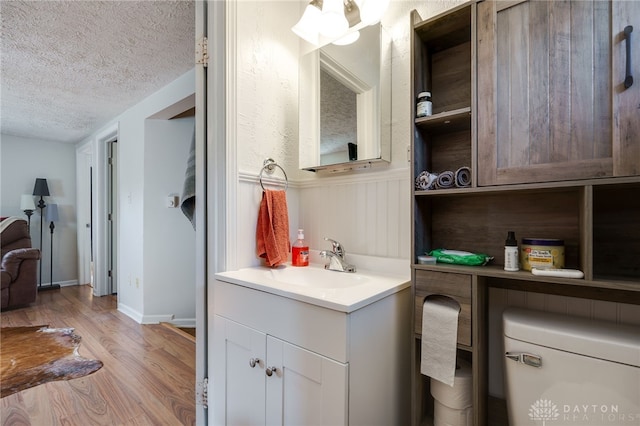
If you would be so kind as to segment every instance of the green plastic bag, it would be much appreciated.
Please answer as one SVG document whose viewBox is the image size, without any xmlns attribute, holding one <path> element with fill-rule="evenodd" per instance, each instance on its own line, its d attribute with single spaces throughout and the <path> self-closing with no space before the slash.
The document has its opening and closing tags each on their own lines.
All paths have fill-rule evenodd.
<svg viewBox="0 0 640 426">
<path fill-rule="evenodd" d="M 484 254 L 467 252 L 465 251 L 441 249 L 435 249 L 428 253 L 431 256 L 436 257 L 437 262 L 460 265 L 475 266 L 485 265 L 494 258 Z"/>
</svg>

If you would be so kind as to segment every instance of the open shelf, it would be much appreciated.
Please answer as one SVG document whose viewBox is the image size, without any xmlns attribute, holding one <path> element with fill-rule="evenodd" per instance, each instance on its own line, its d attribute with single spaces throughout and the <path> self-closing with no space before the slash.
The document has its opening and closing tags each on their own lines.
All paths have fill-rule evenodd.
<svg viewBox="0 0 640 426">
<path fill-rule="evenodd" d="M 416 118 L 415 121 L 416 126 L 429 132 L 437 134 L 454 132 L 462 130 L 470 130 L 471 126 L 471 107 L 464 107 L 455 110 L 442 112 L 429 116 Z"/>
</svg>

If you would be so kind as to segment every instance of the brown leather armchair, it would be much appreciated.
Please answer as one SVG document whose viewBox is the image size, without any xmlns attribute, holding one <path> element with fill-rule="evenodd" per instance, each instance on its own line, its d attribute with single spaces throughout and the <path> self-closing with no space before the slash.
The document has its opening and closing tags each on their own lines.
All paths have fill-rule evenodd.
<svg viewBox="0 0 640 426">
<path fill-rule="evenodd" d="M 1 264 L 1 309 L 25 305 L 32 303 L 36 300 L 37 292 L 37 268 L 40 257 L 40 250 L 31 247 L 31 241 L 27 221 L 14 217 L 9 217 L 0 222 L 0 243 L 2 259 Z"/>
</svg>

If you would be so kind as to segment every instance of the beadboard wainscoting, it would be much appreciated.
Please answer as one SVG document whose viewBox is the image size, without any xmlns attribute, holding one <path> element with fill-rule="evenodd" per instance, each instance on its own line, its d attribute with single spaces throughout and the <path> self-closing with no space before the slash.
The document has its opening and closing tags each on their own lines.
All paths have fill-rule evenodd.
<svg viewBox="0 0 640 426">
<path fill-rule="evenodd" d="M 322 176 L 310 180 L 290 181 L 287 192 L 290 232 L 292 239 L 298 227 L 305 229 L 305 239 L 311 249 L 320 250 L 332 248 L 323 237 L 335 238 L 344 245 L 348 258 L 349 253 L 371 256 L 408 259 L 410 255 L 410 214 L 409 210 L 410 190 L 408 169 L 390 169 L 382 171 L 372 171 L 332 176 Z M 254 173 L 240 172 L 238 176 L 237 220 L 238 226 L 237 239 L 238 243 L 237 268 L 260 264 L 255 255 L 255 230 L 258 210 L 262 192 L 258 176 Z M 277 184 L 264 186 L 275 189 L 282 186 L 282 179 L 270 177 L 266 182 Z"/>
<path fill-rule="evenodd" d="M 405 169 L 394 169 L 380 172 L 363 173 L 342 177 L 324 177 L 302 183 L 300 190 L 299 214 L 300 226 L 305 228 L 305 237 L 309 242 L 310 247 L 322 250 L 331 248 L 323 237 L 335 238 L 344 245 L 347 254 L 354 253 L 373 256 L 408 259 L 410 255 L 410 194 L 409 171 Z"/>
</svg>

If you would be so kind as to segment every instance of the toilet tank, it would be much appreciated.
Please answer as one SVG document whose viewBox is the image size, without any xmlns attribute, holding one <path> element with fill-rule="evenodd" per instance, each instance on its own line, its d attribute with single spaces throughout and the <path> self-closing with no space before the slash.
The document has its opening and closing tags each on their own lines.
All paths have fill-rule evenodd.
<svg viewBox="0 0 640 426">
<path fill-rule="evenodd" d="M 537 425 L 599 425 L 640 425 L 640 327 L 586 319 L 551 313 L 528 310 L 520 308 L 509 308 L 503 313 L 505 386 L 510 426 Z"/>
</svg>

